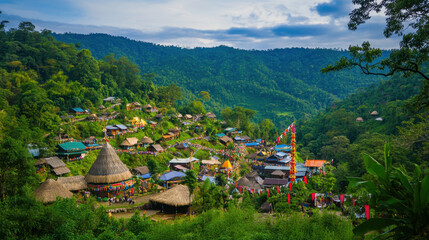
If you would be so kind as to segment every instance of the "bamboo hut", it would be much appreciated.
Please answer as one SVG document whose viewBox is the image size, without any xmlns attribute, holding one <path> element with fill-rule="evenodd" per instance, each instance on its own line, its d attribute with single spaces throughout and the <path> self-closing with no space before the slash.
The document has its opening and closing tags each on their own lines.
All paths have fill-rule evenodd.
<svg viewBox="0 0 429 240">
<path fill-rule="evenodd" d="M 68 190 L 62 185 L 56 181 L 52 179 L 49 179 L 44 182 L 35 190 L 34 195 L 36 199 L 45 203 L 55 202 L 57 197 L 66 198 L 71 198 L 73 197 L 73 193 Z"/>
<path fill-rule="evenodd" d="M 184 185 L 177 185 L 172 188 L 154 196 L 150 198 L 150 201 L 156 205 L 161 204 L 161 210 L 164 211 L 164 205 L 170 206 L 171 207 L 175 207 L 176 212 L 177 214 L 178 207 L 185 207 L 190 206 L 193 200 L 193 196 L 190 196 L 188 187 Z"/>
<path fill-rule="evenodd" d="M 59 183 L 65 187 L 68 190 L 73 192 L 74 191 L 78 191 L 82 190 L 87 189 L 87 184 L 84 176 L 78 175 L 80 176 L 63 177 L 59 177 L 57 181 Z"/>
<path fill-rule="evenodd" d="M 144 137 L 140 140 L 141 145 L 142 143 L 144 147 L 146 147 L 153 143 L 153 140 L 150 138 L 146 136 Z"/>
<path fill-rule="evenodd" d="M 106 142 L 102 148 L 98 156 L 85 178 L 85 179 L 89 185 L 88 186 L 91 190 L 97 194 L 98 191 L 102 195 L 104 194 L 100 192 L 109 192 L 115 194 L 120 190 L 127 190 L 132 187 L 134 183 L 132 179 L 132 175 L 126 165 L 121 161 L 116 153 L 115 149 L 107 142 Z"/>
</svg>

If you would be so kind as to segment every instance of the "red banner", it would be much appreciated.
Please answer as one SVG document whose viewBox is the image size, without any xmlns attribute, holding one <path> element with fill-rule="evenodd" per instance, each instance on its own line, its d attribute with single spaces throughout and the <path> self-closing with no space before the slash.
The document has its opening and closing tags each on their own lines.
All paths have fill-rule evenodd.
<svg viewBox="0 0 429 240">
<path fill-rule="evenodd" d="M 289 192 L 287 198 L 288 196 L 288 204 L 290 204 L 290 195 Z"/>
<path fill-rule="evenodd" d="M 368 205 L 364 205 L 366 217 L 367 220 L 371 219 L 370 218 L 370 206 Z"/>
<path fill-rule="evenodd" d="M 269 198 L 269 189 L 267 189 L 267 198 Z"/>
<path fill-rule="evenodd" d="M 279 194 L 279 186 L 277 184 L 276 188 L 277 190 L 277 194 Z"/>
<path fill-rule="evenodd" d="M 292 183 L 290 181 L 289 186 L 290 191 L 292 191 Z"/>
<path fill-rule="evenodd" d="M 342 194 L 341 193 L 340 198 L 341 205 L 343 205 L 344 199 L 344 194 Z"/>
<path fill-rule="evenodd" d="M 315 198 L 315 193 L 311 193 L 312 199 L 313 202 Z"/>
<path fill-rule="evenodd" d="M 355 200 L 356 199 L 352 198 L 353 206 L 354 208 L 355 204 Z"/>
<path fill-rule="evenodd" d="M 307 184 L 307 176 L 304 176 L 304 183 Z"/>
</svg>

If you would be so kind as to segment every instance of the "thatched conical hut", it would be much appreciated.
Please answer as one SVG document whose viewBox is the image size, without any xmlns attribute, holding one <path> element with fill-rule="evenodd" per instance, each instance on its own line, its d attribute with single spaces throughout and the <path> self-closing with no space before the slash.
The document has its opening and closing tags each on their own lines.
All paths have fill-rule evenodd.
<svg viewBox="0 0 429 240">
<path fill-rule="evenodd" d="M 102 148 L 96 160 L 90 169 L 88 173 L 85 178 L 87 183 L 98 184 L 108 184 L 121 182 L 129 179 L 133 176 L 126 165 L 121 161 L 116 153 L 115 149 L 107 142 L 106 142 Z"/>
<path fill-rule="evenodd" d="M 189 189 L 187 186 L 183 185 L 176 185 L 176 186 L 155 196 L 150 198 L 150 201 L 155 203 L 159 203 L 167 205 L 176 207 L 187 206 L 191 204 L 193 199 L 193 196 L 189 197 Z"/>
<path fill-rule="evenodd" d="M 36 199 L 45 203 L 53 202 L 56 201 L 57 196 L 58 197 L 67 198 L 71 198 L 73 197 L 73 193 L 68 190 L 62 185 L 56 181 L 52 179 L 49 179 L 44 182 L 35 190 L 34 195 Z"/>
</svg>

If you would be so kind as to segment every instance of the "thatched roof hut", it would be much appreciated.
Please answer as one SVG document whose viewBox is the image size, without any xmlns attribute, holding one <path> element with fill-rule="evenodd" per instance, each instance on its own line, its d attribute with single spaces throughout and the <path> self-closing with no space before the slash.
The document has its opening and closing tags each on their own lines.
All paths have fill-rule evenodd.
<svg viewBox="0 0 429 240">
<path fill-rule="evenodd" d="M 376 116 L 380 114 L 375 110 L 370 113 L 371 116 Z"/>
<path fill-rule="evenodd" d="M 79 176 L 63 177 L 59 177 L 57 181 L 59 183 L 64 186 L 67 190 L 72 191 L 76 191 L 80 190 L 87 189 L 87 184 L 84 176 L 78 175 Z"/>
<path fill-rule="evenodd" d="M 356 120 L 356 122 L 363 122 L 364 121 L 362 117 L 357 117 Z"/>
<path fill-rule="evenodd" d="M 107 142 L 106 142 L 102 148 L 98 156 L 85 178 L 88 183 L 101 184 L 99 183 L 106 184 L 115 183 L 124 181 L 132 177 L 131 173 L 125 164 L 121 161 L 116 153 L 115 149 Z"/>
<path fill-rule="evenodd" d="M 148 173 L 150 173 L 150 171 L 148 167 L 149 166 L 140 166 L 142 167 L 137 167 L 133 169 L 134 172 L 137 176 L 137 174 L 144 175 Z"/>
<path fill-rule="evenodd" d="M 189 197 L 189 190 L 187 186 L 183 185 L 177 185 L 172 188 L 161 193 L 155 196 L 150 198 L 150 201 L 163 204 L 177 207 L 190 205 L 192 203 L 193 197 L 193 196 Z"/>
<path fill-rule="evenodd" d="M 55 201 L 57 197 L 68 198 L 72 198 L 73 194 L 62 185 L 56 181 L 52 179 L 49 179 L 44 182 L 35 190 L 34 194 L 36 199 L 45 203 L 53 202 Z"/>
<path fill-rule="evenodd" d="M 144 137 L 139 141 L 144 144 L 149 144 L 153 143 L 153 140 L 150 138 L 146 136 Z"/>
<path fill-rule="evenodd" d="M 139 141 L 137 138 L 133 137 L 129 138 L 126 138 L 120 145 L 120 146 L 129 147 L 137 145 Z"/>
</svg>

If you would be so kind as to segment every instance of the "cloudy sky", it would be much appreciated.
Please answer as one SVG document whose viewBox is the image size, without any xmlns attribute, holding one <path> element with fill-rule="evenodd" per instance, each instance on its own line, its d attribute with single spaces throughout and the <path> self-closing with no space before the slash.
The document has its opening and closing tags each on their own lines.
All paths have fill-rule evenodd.
<svg viewBox="0 0 429 240">
<path fill-rule="evenodd" d="M 13 27 L 24 20 L 33 22 L 38 29 L 49 29 L 55 32 L 96 33 L 106 33 L 159 44 L 187 47 L 208 47 L 224 45 L 245 49 L 265 49 L 295 47 L 347 48 L 350 44 L 355 45 L 369 40 L 375 47 L 388 48 L 398 48 L 398 38 L 385 39 L 383 35 L 384 19 L 382 15 L 374 16 L 368 23 L 361 25 L 357 31 L 347 30 L 348 14 L 354 8 L 350 0 L 213 0 L 0 0 L 1 20 L 10 20 L 9 27 Z"/>
</svg>

